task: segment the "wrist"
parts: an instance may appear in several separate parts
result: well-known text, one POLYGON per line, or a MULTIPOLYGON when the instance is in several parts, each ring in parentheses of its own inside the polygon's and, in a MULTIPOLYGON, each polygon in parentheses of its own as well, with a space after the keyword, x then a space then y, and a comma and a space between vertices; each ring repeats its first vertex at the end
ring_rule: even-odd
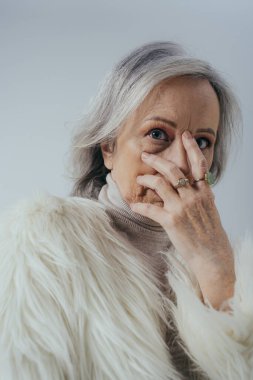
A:
POLYGON ((234 268, 234 263, 230 256, 230 260, 226 260, 223 264, 220 259, 219 261, 212 259, 206 260, 200 259, 191 261, 191 269, 194 273, 199 284, 203 297, 204 303, 210 303, 215 309, 219 309, 224 302, 233 297, 235 280, 236 280, 234 268))

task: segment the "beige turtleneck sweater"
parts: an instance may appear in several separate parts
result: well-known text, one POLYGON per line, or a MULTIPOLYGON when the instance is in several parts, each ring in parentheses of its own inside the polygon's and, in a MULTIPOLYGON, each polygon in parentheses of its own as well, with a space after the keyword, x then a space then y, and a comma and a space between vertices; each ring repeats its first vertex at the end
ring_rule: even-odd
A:
POLYGON ((119 231, 120 235, 125 237, 127 241, 140 251, 140 254, 143 258, 153 269, 157 277, 162 283, 164 285, 166 281, 163 277, 167 267, 164 259, 161 253, 168 250, 171 245, 168 235, 161 225, 150 219, 132 211, 128 204, 123 200, 118 187, 109 172, 106 178, 107 183, 102 187, 97 200, 102 203, 111 219, 112 224, 117 231, 119 231))
MULTIPOLYGON (((138 249, 139 253, 142 258, 153 271, 161 283, 161 288, 171 299, 175 296, 164 275, 166 273, 168 264, 162 255, 162 252, 166 252, 172 245, 166 232, 161 225, 150 219, 139 214, 133 212, 127 203, 123 200, 117 185, 109 172, 106 178, 106 184, 102 187, 97 200, 104 205, 107 213, 110 217, 112 225, 121 235, 125 237, 128 242, 138 249)), ((175 366, 186 379, 197 380, 207 379, 196 371, 192 371, 193 365, 191 359, 187 356, 182 348, 176 327, 171 320, 171 330, 166 331, 165 340, 167 344, 175 366)))
POLYGON ((149 254, 157 253, 170 247, 170 241, 168 235, 160 224, 150 219, 132 211, 128 204, 122 199, 118 186, 112 178, 111 173, 109 173, 106 178, 107 184, 103 186, 99 194, 98 200, 105 205, 107 210, 110 214, 117 229, 126 235, 129 240, 136 248, 149 254))

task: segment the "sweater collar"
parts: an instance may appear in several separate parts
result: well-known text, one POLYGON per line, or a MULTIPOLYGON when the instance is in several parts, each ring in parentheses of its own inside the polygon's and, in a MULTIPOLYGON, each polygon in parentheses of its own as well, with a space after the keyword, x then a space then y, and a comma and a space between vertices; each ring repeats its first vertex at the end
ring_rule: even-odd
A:
POLYGON ((123 233, 127 235, 128 240, 130 240, 134 246, 147 252, 157 252, 166 249, 170 246, 170 241, 166 232, 160 224, 150 219, 132 211, 128 204, 123 200, 119 189, 116 183, 112 178, 111 173, 108 173, 106 177, 106 183, 101 190, 98 197, 98 201, 104 205, 111 217, 115 227, 123 233))

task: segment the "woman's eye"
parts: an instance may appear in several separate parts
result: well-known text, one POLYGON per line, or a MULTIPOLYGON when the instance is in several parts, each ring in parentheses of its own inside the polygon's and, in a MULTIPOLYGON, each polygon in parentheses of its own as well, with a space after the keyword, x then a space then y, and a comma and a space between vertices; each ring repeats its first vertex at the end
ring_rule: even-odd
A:
POLYGON ((198 145, 201 150, 205 149, 211 145, 211 143, 209 139, 208 138, 200 137, 201 138, 196 138, 196 141, 198 145))
POLYGON ((166 140, 166 141, 168 140, 168 136, 163 130, 159 129, 155 128, 157 129, 153 129, 149 132, 149 136, 153 138, 153 139, 160 140, 166 140))

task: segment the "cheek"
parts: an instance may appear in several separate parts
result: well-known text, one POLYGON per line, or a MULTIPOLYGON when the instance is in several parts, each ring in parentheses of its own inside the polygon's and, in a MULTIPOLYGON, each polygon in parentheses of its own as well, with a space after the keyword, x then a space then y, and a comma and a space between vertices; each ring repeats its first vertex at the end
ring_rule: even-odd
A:
POLYGON ((118 173, 124 176, 129 178, 130 180, 140 174, 145 174, 143 173, 148 172, 148 168, 141 158, 142 152, 146 150, 142 143, 137 141, 128 140, 128 141, 124 143, 123 149, 120 150, 115 157, 114 162, 114 167, 118 173))

